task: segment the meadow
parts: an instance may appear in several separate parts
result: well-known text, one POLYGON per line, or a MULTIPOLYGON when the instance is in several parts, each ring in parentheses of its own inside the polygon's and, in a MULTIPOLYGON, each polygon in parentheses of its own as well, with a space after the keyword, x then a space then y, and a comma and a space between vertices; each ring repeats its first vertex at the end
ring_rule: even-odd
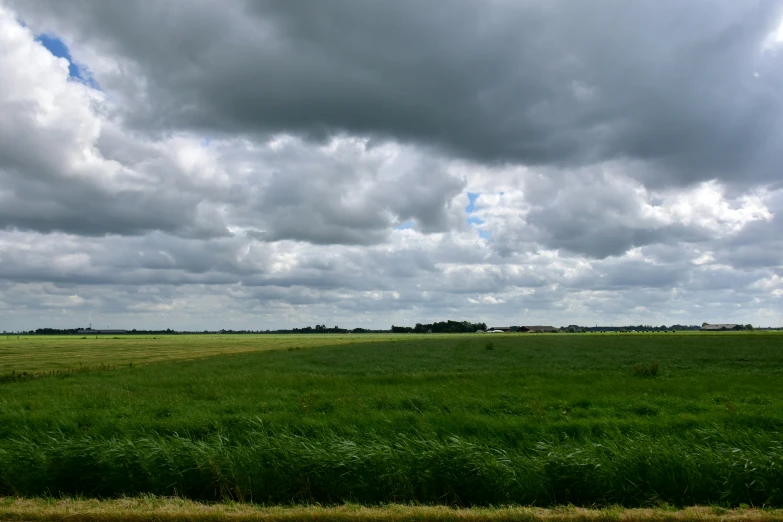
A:
POLYGON ((198 358, 216 355, 261 351, 301 347, 315 347, 350 343, 361 337, 362 343, 387 342, 391 336, 375 335, 356 336, 352 335, 135 335, 46 336, 39 335, 8 335, 0 336, 0 376, 13 372, 37 372, 77 370, 81 367, 114 366, 198 358))
POLYGON ((745 333, 631 334, 592 334, 264 336, 175 336, 152 339, 8 338, 0 341, 0 361, 5 371, 47 371, 74 367, 76 359, 91 370, 0 384, 0 494, 27 497, 68 495, 106 498, 150 494, 209 501, 238 501, 271 504, 307 503, 376 505, 393 502, 477 506, 505 505, 654 506, 658 505, 783 506, 783 334, 768 332, 745 333))

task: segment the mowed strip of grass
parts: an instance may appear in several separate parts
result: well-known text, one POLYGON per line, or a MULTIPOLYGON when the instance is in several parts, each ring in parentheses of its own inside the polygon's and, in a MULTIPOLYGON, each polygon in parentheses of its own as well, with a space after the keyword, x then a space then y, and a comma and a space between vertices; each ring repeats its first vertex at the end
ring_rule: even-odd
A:
POLYGON ((325 335, 227 334, 219 335, 200 334, 194 335, 99 335, 84 336, 4 335, 0 338, 0 376, 15 372, 44 372, 92 367, 125 365, 198 358, 216 355, 292 348, 337 345, 357 342, 368 343, 389 341, 392 335, 333 334, 325 335))
POLYGON ((12 498, 0 498, 0 520, 34 522, 58 522, 65 519, 75 522, 102 522, 109 520, 124 522, 137 522, 153 520, 163 522, 197 521, 203 522, 231 521, 235 522, 270 521, 290 522, 305 521, 435 521, 500 522, 511 521, 572 522, 576 521, 593 522, 611 521, 644 522, 670 521, 685 522, 735 521, 768 522, 783 520, 783 510, 750 508, 728 509, 717 507, 692 507, 685 509, 660 508, 632 509, 613 507, 601 509, 587 509, 570 506, 553 509, 525 507, 510 507, 459 509, 441 506, 388 505, 381 507, 369 507, 352 504, 331 507, 313 506, 262 507, 257 505, 236 503, 203 504, 177 498, 144 497, 102 501, 65 499, 31 500, 12 498))
POLYGON ((765 333, 738 335, 580 335, 456 336, 423 339, 400 336, 390 342, 262 352, 168 363, 2 385, 0 395, 0 491, 17 496, 53 493, 111 496, 151 493, 207 500, 229 499, 262 502, 418 502, 472 505, 509 504, 555 505, 565 503, 643 505, 656 502, 783 505, 783 398, 778 391, 783 373, 782 335, 765 333), (655 378, 636 370, 659 364, 655 378))

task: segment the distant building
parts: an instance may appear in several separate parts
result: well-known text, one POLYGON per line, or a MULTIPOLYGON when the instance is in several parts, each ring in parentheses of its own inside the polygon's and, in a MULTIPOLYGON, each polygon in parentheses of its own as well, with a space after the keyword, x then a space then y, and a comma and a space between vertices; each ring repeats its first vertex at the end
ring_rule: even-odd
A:
POLYGON ((86 329, 82 329, 77 331, 78 334, 98 335, 99 334, 123 334, 127 333, 127 330, 111 329, 102 330, 86 329))
POLYGON ((522 332, 533 333, 544 333, 542 332, 549 333, 557 332, 560 330, 552 326, 536 325, 530 326, 521 326, 518 330, 522 332))
POLYGON ((703 324, 700 330, 705 331, 720 331, 739 330, 743 329, 742 325, 734 324, 703 324))

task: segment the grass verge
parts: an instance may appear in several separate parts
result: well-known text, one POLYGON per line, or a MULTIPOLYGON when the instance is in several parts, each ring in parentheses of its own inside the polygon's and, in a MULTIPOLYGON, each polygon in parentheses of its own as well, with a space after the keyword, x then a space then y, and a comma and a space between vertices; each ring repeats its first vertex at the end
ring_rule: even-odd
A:
POLYGON ((767 522, 783 520, 783 510, 776 510, 752 508, 726 509, 718 507, 694 507, 678 510, 665 507, 659 508, 625 509, 617 507, 594 509, 563 507, 549 509, 525 507, 506 507, 465 509, 440 506, 417 506, 393 504, 380 507, 366 507, 350 504, 331 507, 315 506, 266 507, 249 504, 228 503, 204 504, 177 498, 143 497, 110 500, 52 499, 29 499, 0 498, 0 520, 34 522, 52 521, 87 522, 112 520, 121 522, 154 521, 166 522, 197 521, 209 522, 214 521, 348 521, 371 520, 406 521, 591 521, 730 521, 767 522))

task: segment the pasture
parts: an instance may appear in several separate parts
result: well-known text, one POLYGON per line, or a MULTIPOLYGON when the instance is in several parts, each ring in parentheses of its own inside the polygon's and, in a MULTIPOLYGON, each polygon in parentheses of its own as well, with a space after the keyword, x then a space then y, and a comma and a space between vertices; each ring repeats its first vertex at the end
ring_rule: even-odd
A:
POLYGON ((0 341, 0 361, 5 371, 44 371, 98 363, 114 367, 0 384, 0 496, 80 495, 94 497, 152 494, 211 501, 247 501, 270 504, 298 502, 379 504, 393 502, 478 506, 499 505, 619 505, 636 508, 658 505, 783 506, 783 335, 775 332, 704 334, 594 334, 261 336, 176 336, 147 339, 13 338, 0 341))
POLYGON ((217 355, 302 347, 312 347, 351 343, 360 337, 363 343, 382 342, 389 340, 389 336, 377 335, 205 335, 75 335, 69 336, 5 335, 0 338, 0 375, 7 374, 12 371, 21 372, 38 372, 74 369, 85 366, 144 364, 182 359, 192 359, 217 355))

